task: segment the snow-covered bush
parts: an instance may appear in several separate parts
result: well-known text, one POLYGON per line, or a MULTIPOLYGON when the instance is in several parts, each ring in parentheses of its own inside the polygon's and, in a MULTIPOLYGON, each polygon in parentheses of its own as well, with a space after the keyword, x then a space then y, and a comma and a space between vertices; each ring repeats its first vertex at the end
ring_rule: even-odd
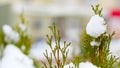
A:
POLYGON ((117 59, 115 56, 111 55, 111 53, 109 49, 111 40, 112 40, 112 36, 114 35, 114 31, 112 34, 108 34, 107 28, 107 24, 102 16, 102 8, 99 8, 99 5, 94 6, 96 7, 92 6, 92 8, 95 14, 96 15, 92 16, 86 27, 86 31, 84 32, 83 33, 81 36, 80 44, 82 57, 84 60, 85 61, 89 60, 91 62, 95 65, 99 66, 97 67, 106 68, 113 68, 113 64, 116 63, 117 59))
POLYGON ((34 65, 33 60, 26 55, 23 54, 21 50, 14 45, 12 44, 8 44, 4 50, 3 56, 1 61, 0 68, 34 68, 34 65))
POLYGON ((0 30, 1 30, 0 33, 0 37, 1 35, 0 40, 0 45, 4 45, 4 47, 6 47, 8 43, 9 44, 15 44, 15 46, 16 46, 21 50, 22 50, 23 53, 28 55, 29 54, 29 50, 30 50, 32 44, 32 40, 29 35, 28 36, 27 29, 28 29, 27 24, 25 20, 23 15, 22 14, 20 20, 22 21, 18 23, 15 23, 17 24, 13 26, 5 24, 5 26, 4 24, 0 30))
MULTIPOLYGON (((51 52, 49 55, 47 50, 43 53, 47 61, 48 62, 42 61, 43 65, 43 68, 113 68, 113 64, 117 62, 117 58, 110 53, 109 48, 112 37, 114 35, 114 31, 112 34, 108 34, 107 31, 107 25, 101 13, 103 8, 99 9, 99 5, 96 5, 96 7, 92 6, 92 8, 95 13, 95 15, 91 17, 91 18, 86 27, 86 31, 82 34, 80 43, 81 51, 81 55, 77 56, 79 57, 72 60, 70 64, 66 65, 69 51, 68 47, 72 44, 70 43, 66 43, 68 42, 64 41, 64 46, 63 48, 60 46, 61 38, 59 29, 57 29, 56 25, 51 26, 49 27, 52 33, 52 35, 46 35, 47 39, 46 42, 49 46, 51 50, 51 52), (55 42, 55 47, 52 46, 52 41, 54 40, 55 42), (62 56, 62 59, 59 57, 62 56), (88 62, 83 62, 83 61, 87 61, 88 62), (81 59, 83 60, 80 60, 81 59)), ((3 54, 2 55, 2 59, 0 59, 0 68, 41 68, 37 66, 38 64, 38 63, 28 56, 32 41, 27 33, 27 27, 24 19, 22 15, 21 19, 21 23, 19 23, 14 27, 12 27, 8 25, 4 25, 1 31, 0 32, 0 47, 3 46, 4 46, 3 54)))
POLYGON ((0 50, 1 48, 0 52, 0 56, 2 56, 0 59, 0 68, 32 68, 36 67, 35 64, 37 62, 28 56, 29 55, 29 51, 31 47, 32 43, 32 39, 30 37, 27 33, 27 27, 28 29, 27 25, 26 21, 25 23, 24 17, 25 16, 21 15, 21 22, 16 24, 17 25, 11 26, 6 24, 2 26, 2 28, 0 30, 0 50))

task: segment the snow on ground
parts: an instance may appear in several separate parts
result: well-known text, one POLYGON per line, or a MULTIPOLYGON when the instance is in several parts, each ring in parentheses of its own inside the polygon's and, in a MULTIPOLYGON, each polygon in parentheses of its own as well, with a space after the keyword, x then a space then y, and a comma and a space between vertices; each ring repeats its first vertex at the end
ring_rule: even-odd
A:
POLYGON ((7 46, 4 51, 3 53, 3 57, 1 61, 0 68, 34 68, 32 59, 31 59, 27 56, 22 53, 15 45, 10 44, 8 45, 7 46))

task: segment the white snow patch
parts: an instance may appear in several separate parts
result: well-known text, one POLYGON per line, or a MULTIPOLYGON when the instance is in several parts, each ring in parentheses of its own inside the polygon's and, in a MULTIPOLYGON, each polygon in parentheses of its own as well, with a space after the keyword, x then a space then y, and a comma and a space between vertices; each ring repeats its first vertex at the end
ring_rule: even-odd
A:
POLYGON ((31 59, 27 56, 22 53, 15 45, 10 44, 8 45, 7 45, 4 51, 2 61, 1 59, 1 64, 0 68, 34 68, 32 59, 31 59))
MULTIPOLYGON (((80 63, 79 64, 79 68, 98 68, 98 67, 94 65, 90 62, 82 62, 80 63)), ((64 68, 70 68, 68 67, 72 68, 75 68, 75 65, 72 63, 69 64, 64 66, 64 68)))
POLYGON ((94 39, 91 43, 90 41, 91 46, 100 46, 100 43, 95 41, 94 39))
POLYGON ((12 30, 13 31, 11 27, 8 25, 3 25, 3 31, 5 35, 7 35, 11 34, 12 30))
POLYGON ((18 33, 12 29, 12 27, 8 25, 4 25, 3 28, 3 33, 5 34, 5 38, 4 38, 6 42, 12 42, 10 41, 18 42, 19 40, 19 33, 18 33))
POLYGON ((79 68, 98 68, 98 67, 89 62, 82 62, 79 64, 79 68))
POLYGON ((19 28, 23 31, 25 31, 27 27, 23 24, 19 24, 19 28))
POLYGON ((100 36, 102 34, 107 31, 107 26, 104 20, 105 19, 97 15, 94 16, 92 16, 88 24, 87 25, 86 30, 87 34, 96 38, 100 36))
POLYGON ((112 52, 112 56, 113 55, 120 58, 120 39, 115 39, 111 41, 110 46, 110 51, 112 52))
POLYGON ((69 64, 64 66, 64 68, 75 68, 75 66, 72 62, 69 64))

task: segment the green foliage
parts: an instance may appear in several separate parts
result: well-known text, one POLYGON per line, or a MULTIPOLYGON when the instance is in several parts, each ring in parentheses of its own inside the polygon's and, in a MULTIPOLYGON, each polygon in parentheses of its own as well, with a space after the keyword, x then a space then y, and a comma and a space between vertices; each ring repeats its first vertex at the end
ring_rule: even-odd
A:
MULTIPOLYGON (((93 57, 94 56, 94 49, 91 45, 90 42, 93 41, 94 38, 86 34, 86 32, 84 32, 81 34, 80 41, 80 45, 81 53, 83 57, 82 58, 89 60, 89 57, 93 57)), ((94 59, 95 58, 93 58, 93 59, 94 59)))
POLYGON ((84 60, 80 60, 83 59, 79 56, 78 56, 74 57, 74 58, 72 62, 75 64, 75 68, 79 68, 79 63, 84 60))
POLYGON ((99 8, 99 4, 94 7, 93 5, 91 5, 92 9, 96 15, 98 15, 102 17, 102 12, 103 8, 99 8))
POLYGON ((33 58, 35 68, 41 68, 41 67, 38 61, 34 59, 33 58))
POLYGON ((16 43, 16 46, 22 50, 24 54, 28 55, 29 53, 30 47, 31 49, 32 42, 31 38, 27 35, 26 36, 25 32, 19 32, 20 38, 19 42, 16 43), (25 48, 25 49, 24 50, 24 48, 25 48))
POLYGON ((4 35, 1 29, 0 30, 0 57, 1 59, 4 47, 3 45, 5 44, 3 44, 4 40, 4 35))
POLYGON ((0 29, 0 45, 6 42, 4 40, 4 35, 1 27, 0 29))
POLYGON ((63 68, 66 62, 68 55, 69 50, 66 49, 72 44, 70 43, 66 43, 66 41, 64 41, 64 47, 62 48, 60 44, 61 40, 60 32, 61 31, 57 30, 55 23, 54 25, 49 27, 52 33, 52 36, 46 35, 47 39, 46 43, 48 44, 52 52, 52 54, 51 52, 49 57, 47 50, 46 51, 44 54, 44 55, 47 60, 48 64, 47 66, 47 63, 46 63, 42 61, 44 65, 44 68, 63 68), (55 47, 52 46, 52 42, 54 38, 55 43, 55 47), (53 60, 55 60, 55 64, 53 64, 53 60), (62 55, 62 59, 61 60, 60 55, 62 55))
MULTIPOLYGON (((20 37, 19 41, 15 43, 14 43, 25 55, 29 55, 29 51, 31 47, 32 43, 33 45, 33 41, 30 36, 31 35, 28 35, 27 31, 28 27, 28 23, 26 22, 23 12, 20 16, 20 20, 21 22, 20 23, 16 23, 15 27, 14 25, 14 30, 18 32, 20 37), (21 30, 21 28, 19 28, 19 24, 23 24, 26 28, 25 31, 21 30)), ((33 60, 35 68, 41 68, 41 67, 38 61, 37 62, 34 58, 30 58, 33 60)))
POLYGON ((106 33, 102 34, 100 37, 96 38, 96 39, 88 35, 84 32, 84 34, 82 34, 81 39, 81 43, 80 41, 81 44, 80 49, 81 47, 81 52, 83 56, 82 58, 84 58, 86 60, 92 61, 91 62, 99 67, 104 68, 113 68, 113 64, 117 61, 117 58, 114 56, 112 56, 109 50, 110 43, 113 35, 114 35, 114 33, 112 34, 106 35, 106 33), (90 42, 93 40, 97 40, 96 41, 100 42, 100 46, 91 46, 90 42))
POLYGON ((5 47, 6 43, 7 44, 4 40, 4 35, 2 30, 2 26, 0 29, 0 60, 2 57, 3 51, 5 47))
MULTIPOLYGON (((84 60, 89 61, 87 60, 91 61, 91 62, 99 67, 104 68, 113 68, 113 64, 117 61, 117 58, 116 57, 111 55, 109 48, 112 37, 114 35, 114 31, 112 34, 109 34, 106 32, 101 35, 97 38, 92 37, 86 34, 86 32, 83 32, 83 33, 80 38, 81 38, 80 41, 80 45, 82 56, 84 59, 84 60), (90 43, 94 40, 97 42, 99 42, 99 46, 91 46, 91 44, 90 43)), ((99 5, 96 5, 95 9, 92 5, 92 8, 96 15, 102 16, 101 12, 102 10, 101 8, 99 11, 99 5)))
MULTIPOLYGON (((3 31, 2 30, 2 26, 0 29, 0 46, 3 45, 3 47, 6 47, 7 44, 13 44, 17 46, 20 50, 22 50, 23 53, 27 55, 28 55, 30 49, 32 44, 32 40, 27 33, 27 30, 23 31, 19 28, 19 25, 20 23, 16 23, 18 24, 16 25, 13 27, 12 27, 14 31, 18 32, 20 37, 19 41, 17 42, 11 41, 9 42, 5 41, 5 37, 3 31)), ((26 24, 24 16, 25 15, 21 14, 20 19, 21 19, 21 24, 25 25, 27 28, 27 22, 26 24)))
POLYGON ((21 49, 22 50, 24 54, 28 55, 29 53, 29 51, 33 42, 29 35, 27 33, 27 22, 26 22, 23 14, 20 15, 21 22, 16 24, 17 25, 13 28, 19 33, 20 38, 19 42, 15 43, 17 47, 21 49), (19 24, 24 24, 22 25, 26 26, 26 30, 24 31, 23 31, 19 28, 19 24))
MULTIPOLYGON (((25 31, 23 31, 19 28, 19 24, 22 24, 27 27, 27 25, 27 23, 26 22, 23 14, 22 13, 20 17, 21 21, 21 22, 16 24, 16 25, 12 27, 14 31, 18 32, 19 34, 20 39, 19 40, 18 42, 10 41, 9 43, 4 40, 5 38, 4 34, 2 30, 2 26, 0 29, 0 58, 2 58, 2 54, 4 49, 7 45, 8 44, 13 44, 19 48, 25 55, 28 55, 29 53, 29 51, 33 42, 32 41, 32 40, 28 34, 27 35, 27 28, 26 29, 25 31)), ((41 68, 39 64, 35 59, 31 58, 32 59, 33 59, 34 64, 35 68, 41 68)))

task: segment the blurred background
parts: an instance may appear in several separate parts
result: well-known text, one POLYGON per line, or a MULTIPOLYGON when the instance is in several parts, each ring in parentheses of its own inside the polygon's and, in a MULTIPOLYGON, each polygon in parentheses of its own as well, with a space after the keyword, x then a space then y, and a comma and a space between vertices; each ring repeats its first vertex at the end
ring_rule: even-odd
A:
MULTIPOLYGON (((111 43, 111 47, 110 49, 114 51, 112 52, 120 51, 120 39, 119 41, 120 35, 120 0, 0 0, 0 26, 1 28, 3 24, 8 24, 13 25, 20 20, 19 19, 20 14, 24 12, 24 15, 29 27, 28 32, 33 40, 34 40, 34 43, 30 51, 31 55, 37 59, 43 59, 44 56, 42 55, 46 48, 47 49, 49 50, 45 42, 46 37, 44 36, 47 34, 51 34, 48 28, 48 26, 53 25, 54 21, 56 23, 58 28, 60 28, 61 32, 62 40, 64 40, 72 42, 72 46, 70 48, 70 52, 71 50, 70 56, 76 55, 79 54, 80 50, 78 46, 79 44, 79 37, 81 33, 85 28, 85 26, 88 22, 91 16, 95 14, 92 11, 90 6, 96 4, 100 4, 100 6, 104 8, 103 11, 103 16, 108 24, 109 29, 109 32, 115 31, 116 33, 112 42, 111 43)), ((63 44, 62 42, 61 44, 63 44)))

